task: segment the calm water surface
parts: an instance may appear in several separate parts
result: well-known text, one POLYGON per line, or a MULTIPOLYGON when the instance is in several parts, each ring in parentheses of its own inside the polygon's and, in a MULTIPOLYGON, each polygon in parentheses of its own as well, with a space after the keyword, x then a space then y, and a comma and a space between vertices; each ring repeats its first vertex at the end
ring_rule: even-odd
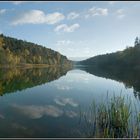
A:
POLYGON ((117 79, 117 81, 112 78, 108 77, 104 74, 94 72, 90 72, 90 70, 84 69, 75 69, 71 70, 59 68, 38 68, 34 69, 17 69, 9 70, 1 69, 0 72, 0 130, 0 137, 85 137, 82 125, 79 124, 80 116, 80 109, 86 109, 93 100, 97 102, 101 102, 107 98, 107 91, 110 98, 114 95, 120 95, 120 93, 125 96, 129 96, 135 103, 139 102, 138 94, 139 96, 138 86, 126 78, 127 83, 124 83, 125 80, 117 79))

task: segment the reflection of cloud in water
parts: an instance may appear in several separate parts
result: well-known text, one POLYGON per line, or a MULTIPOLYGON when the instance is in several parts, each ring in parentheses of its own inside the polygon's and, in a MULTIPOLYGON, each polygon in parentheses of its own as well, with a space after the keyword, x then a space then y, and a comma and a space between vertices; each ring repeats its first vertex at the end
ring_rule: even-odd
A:
POLYGON ((66 115, 71 118, 73 118, 77 116, 78 114, 76 112, 72 111, 66 111, 66 115))
POLYGON ((27 116, 32 119, 38 119, 44 116, 44 115, 54 117, 59 117, 63 115, 64 114, 68 117, 73 118, 77 116, 77 113, 73 111, 69 110, 71 111, 65 111, 65 112, 59 108, 53 105, 38 106, 36 105, 21 105, 13 104, 15 105, 11 105, 15 108, 21 113, 27 116))
POLYGON ((72 98, 62 98, 58 99, 60 98, 55 98, 54 100, 56 104, 63 106, 67 105, 68 104, 74 107, 77 107, 79 105, 75 102, 74 102, 72 98))
POLYGON ((66 81, 70 83, 74 82, 75 83, 88 83, 92 80, 94 79, 92 78, 96 78, 94 76, 88 73, 84 72, 80 70, 81 71, 77 70, 73 70, 73 72, 69 72, 67 76, 67 80, 66 81), (70 73, 72 74, 69 74, 70 73))
POLYGON ((60 109, 52 105, 39 106, 33 105, 24 105, 20 106, 22 105, 15 105, 17 104, 13 105, 13 107, 14 107, 18 110, 25 115, 26 115, 33 119, 41 118, 42 116, 47 115, 53 117, 58 117, 62 115, 63 113, 64 112, 60 109))
POLYGON ((67 85, 56 83, 55 86, 56 86, 58 90, 69 90, 73 88, 67 85))

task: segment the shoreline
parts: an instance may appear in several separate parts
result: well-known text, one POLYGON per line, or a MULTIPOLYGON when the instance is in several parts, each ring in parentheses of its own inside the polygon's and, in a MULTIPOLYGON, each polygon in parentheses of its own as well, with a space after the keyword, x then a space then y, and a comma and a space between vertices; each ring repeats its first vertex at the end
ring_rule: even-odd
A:
POLYGON ((66 67, 72 67, 72 65, 55 65, 41 64, 22 64, 18 65, 12 65, 14 66, 8 65, 0 65, 0 69, 7 68, 41 68, 54 67, 63 67, 61 66, 66 67))

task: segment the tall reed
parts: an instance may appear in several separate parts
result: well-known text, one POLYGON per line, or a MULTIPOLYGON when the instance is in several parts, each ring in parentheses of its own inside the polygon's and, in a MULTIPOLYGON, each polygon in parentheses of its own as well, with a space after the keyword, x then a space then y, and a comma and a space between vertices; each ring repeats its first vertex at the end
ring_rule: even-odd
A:
POLYGON ((107 101, 100 103, 96 103, 94 100, 92 103, 86 111, 80 113, 82 126, 84 126, 84 132, 85 132, 87 137, 106 138, 139 138, 140 136, 140 111, 136 104, 132 103, 131 99, 128 98, 126 103, 124 96, 120 95, 121 96, 115 96, 115 95, 109 99, 107 95, 107 101))

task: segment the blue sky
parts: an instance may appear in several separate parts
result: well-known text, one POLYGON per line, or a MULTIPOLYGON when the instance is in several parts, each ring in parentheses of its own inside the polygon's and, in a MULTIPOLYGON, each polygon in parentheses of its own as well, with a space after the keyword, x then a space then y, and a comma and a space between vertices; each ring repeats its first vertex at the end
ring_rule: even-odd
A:
POLYGON ((136 36, 140 36, 140 2, 118 1, 105 1, 73 2, 53 2, 49 1, 43 2, 32 2, 14 1, 12 2, 0 2, 0 33, 3 33, 5 35, 32 42, 39 44, 60 52, 62 54, 73 60, 80 60, 100 54, 108 53, 113 52, 124 49, 128 46, 132 46, 134 44, 134 40, 136 36))

